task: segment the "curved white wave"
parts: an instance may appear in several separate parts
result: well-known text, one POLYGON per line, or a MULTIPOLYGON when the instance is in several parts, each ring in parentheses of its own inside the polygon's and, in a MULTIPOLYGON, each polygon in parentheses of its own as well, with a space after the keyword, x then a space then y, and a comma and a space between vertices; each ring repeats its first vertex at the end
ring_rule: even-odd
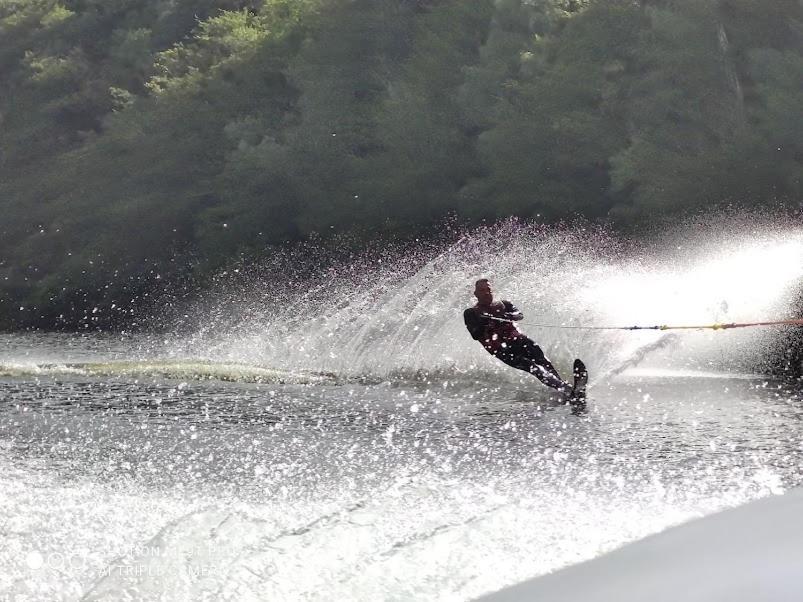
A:
POLYGON ((310 384, 330 381, 333 377, 323 374, 317 374, 269 368, 237 363, 223 363, 204 360, 177 360, 171 359, 138 360, 94 362, 46 363, 0 363, 0 377, 20 378, 54 376, 54 377, 77 376, 97 378, 153 378, 179 380, 213 380, 231 382, 284 384, 310 384))

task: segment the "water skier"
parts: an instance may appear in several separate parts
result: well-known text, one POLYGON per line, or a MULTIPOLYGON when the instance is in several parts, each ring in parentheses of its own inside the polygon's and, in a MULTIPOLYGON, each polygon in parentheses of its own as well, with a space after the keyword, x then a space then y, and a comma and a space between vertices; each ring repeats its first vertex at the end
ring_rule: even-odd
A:
POLYGON ((515 322, 522 320, 524 316, 509 300, 494 301, 493 293, 488 279, 480 279, 475 282, 474 296, 478 299, 476 305, 463 311, 465 324, 473 339, 479 341, 489 353, 511 367, 528 372, 536 377, 544 384, 566 395, 572 404, 582 404, 585 400, 585 385, 588 376, 585 367, 580 360, 575 360, 574 369, 574 386, 563 380, 558 372, 537 344, 517 329, 515 322))

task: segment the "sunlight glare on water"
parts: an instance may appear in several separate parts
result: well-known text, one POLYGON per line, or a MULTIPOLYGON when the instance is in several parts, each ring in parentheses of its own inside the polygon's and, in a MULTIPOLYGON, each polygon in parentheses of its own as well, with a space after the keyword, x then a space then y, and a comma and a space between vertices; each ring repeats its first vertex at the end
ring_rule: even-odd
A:
MULTIPOLYGON (((595 375, 611 374, 642 357, 642 350, 662 343, 667 334, 651 332, 603 333, 541 327, 546 326, 579 326, 690 325, 791 318, 792 295, 803 274, 803 233, 771 225, 760 228, 749 221, 710 226, 702 235, 689 228, 650 249, 629 247, 600 230, 552 229, 510 223, 470 233, 432 258, 412 252, 355 269, 331 269, 332 276, 312 290, 273 282, 268 290, 246 278, 241 289, 222 291, 189 313, 202 318, 195 335, 174 341, 174 355, 202 353, 216 361, 232 361, 291 370, 302 370, 385 379, 393 375, 443 371, 461 374, 497 368, 478 346, 466 340, 461 311, 474 302, 471 293, 475 278, 489 277, 499 298, 511 299, 526 314, 520 328, 540 344, 560 370, 568 371, 574 358, 581 356, 595 375)), ((766 352, 766 332, 728 333, 741 346, 740 361, 760 359, 766 352)))

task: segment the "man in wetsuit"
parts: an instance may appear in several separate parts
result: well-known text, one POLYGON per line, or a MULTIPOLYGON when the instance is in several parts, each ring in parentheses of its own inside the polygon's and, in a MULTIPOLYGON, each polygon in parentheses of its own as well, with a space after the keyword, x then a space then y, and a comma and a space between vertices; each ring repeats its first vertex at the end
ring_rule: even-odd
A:
POLYGON ((474 294, 478 301, 476 305, 464 311, 464 320, 467 328, 473 339, 479 341, 488 352, 511 367, 529 372, 535 376, 544 384, 561 392, 568 396, 572 396, 572 386, 561 378, 556 369, 545 356, 540 347, 517 329, 515 322, 523 319, 523 314, 508 301, 494 301, 492 289, 487 279, 480 279, 475 284, 474 294))

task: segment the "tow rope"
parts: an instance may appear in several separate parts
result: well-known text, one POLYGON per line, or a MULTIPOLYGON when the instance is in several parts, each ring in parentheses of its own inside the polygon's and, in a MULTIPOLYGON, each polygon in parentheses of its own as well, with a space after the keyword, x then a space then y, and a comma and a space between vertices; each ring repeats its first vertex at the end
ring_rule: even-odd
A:
MULTIPOLYGON (((790 320, 772 321, 741 323, 719 323, 704 325, 664 325, 642 326, 638 325, 634 326, 582 326, 562 325, 540 324, 526 324, 531 327, 559 329, 586 330, 634 331, 653 330, 657 331, 680 330, 723 330, 741 328, 769 326, 803 326, 803 319, 792 319, 790 320)), ((485 314, 484 317, 503 322, 513 322, 515 321, 496 317, 485 314)))

